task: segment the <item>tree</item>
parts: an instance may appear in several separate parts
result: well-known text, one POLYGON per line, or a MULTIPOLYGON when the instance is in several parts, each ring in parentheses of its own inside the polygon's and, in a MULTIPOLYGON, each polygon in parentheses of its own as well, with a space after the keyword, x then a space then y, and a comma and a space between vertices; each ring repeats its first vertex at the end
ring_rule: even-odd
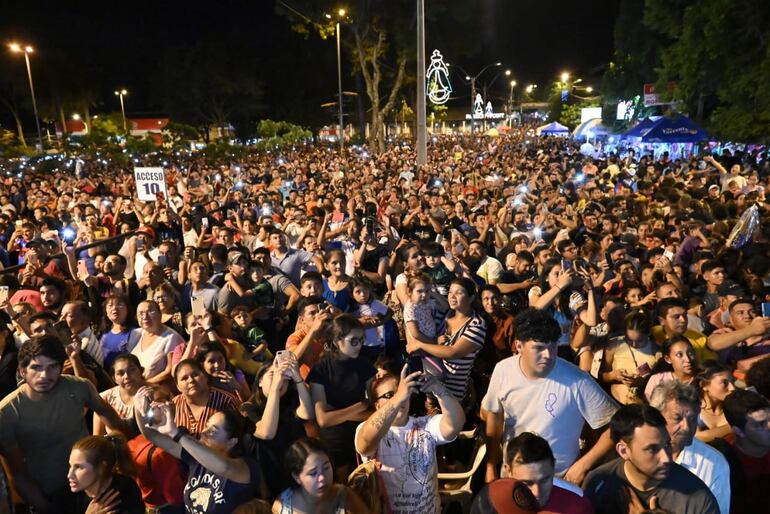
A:
POLYGON ((21 69, 16 69, 17 64, 16 60, 2 59, 0 62, 0 103, 6 108, 13 118, 15 123, 18 140, 22 147, 27 148, 21 119, 22 115, 22 109, 27 109, 29 93, 28 87, 21 69))
MULTIPOLYGON (((415 29, 416 3, 412 0, 390 0, 386 2, 373 0, 357 0, 350 8, 349 16, 344 26, 343 34, 352 34, 352 41, 348 41, 353 64, 364 79, 366 94, 370 104, 370 124, 369 147, 376 153, 384 151, 385 124, 388 116, 396 117, 400 90, 414 81, 409 70, 413 68, 416 44, 415 29)), ((460 2, 435 2, 426 7, 426 26, 435 33, 452 34, 446 41, 445 54, 458 59, 475 51, 482 41, 474 35, 480 30, 481 17, 469 17, 467 4, 460 2)), ((320 14, 336 12, 337 4, 329 0, 295 0, 289 6, 283 2, 278 3, 278 11, 287 17, 297 32, 306 35, 315 30, 324 38, 334 35, 334 20, 328 20, 320 14)))
POLYGON ((744 141, 767 141, 770 133, 770 94, 766 86, 770 77, 770 4, 762 0, 693 0, 674 2, 678 8, 672 13, 669 0, 647 0, 644 22, 670 40, 661 53, 662 65, 659 71, 659 84, 675 83, 671 98, 682 102, 685 110, 691 113, 713 133, 721 136, 744 141))
POLYGON ((195 127, 203 140, 208 141, 210 127, 232 124, 241 137, 252 128, 257 114, 262 108, 262 87, 257 78, 258 63, 256 59, 257 52, 241 47, 237 52, 226 40, 200 39, 192 48, 188 45, 169 48, 163 58, 164 64, 158 91, 161 101, 170 115, 175 121, 195 127))

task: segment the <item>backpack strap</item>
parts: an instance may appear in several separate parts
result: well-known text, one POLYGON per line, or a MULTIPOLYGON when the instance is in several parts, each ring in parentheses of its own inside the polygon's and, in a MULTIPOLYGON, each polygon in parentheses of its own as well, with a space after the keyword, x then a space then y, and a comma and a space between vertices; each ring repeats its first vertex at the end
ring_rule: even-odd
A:
POLYGON ((151 445, 149 451, 148 449, 146 468, 148 473, 152 473, 152 457, 154 453, 157 449, 157 446, 153 445, 151 445))

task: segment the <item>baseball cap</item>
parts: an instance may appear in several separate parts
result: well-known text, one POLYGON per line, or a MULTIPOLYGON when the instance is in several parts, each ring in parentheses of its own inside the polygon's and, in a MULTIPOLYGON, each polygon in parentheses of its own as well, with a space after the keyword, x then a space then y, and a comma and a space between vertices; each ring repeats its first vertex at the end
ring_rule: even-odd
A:
POLYGON ((745 296, 743 289, 737 282, 728 279, 723 281, 724 282, 717 287, 717 292, 719 296, 726 296, 731 295, 741 297, 745 296))
POLYGON ((150 226, 142 225, 137 229, 136 234, 138 234, 142 233, 154 239, 156 236, 155 231, 150 226))
POLYGON ((719 186, 715 184, 711 184, 708 189, 709 191, 713 189, 719 190, 719 186))
POLYGON ((29 241, 26 246, 29 248, 29 247, 40 246, 46 246, 47 242, 43 239, 39 237, 38 237, 29 241))
POLYGON ((539 508, 535 496, 526 485, 514 479, 507 478, 497 480, 488 484, 488 492, 489 502, 481 502, 479 511, 488 514, 526 514, 538 512, 539 508))
POLYGON ((250 261, 247 255, 240 251, 232 251, 228 253, 228 259, 227 261, 228 265, 235 264, 242 260, 246 261, 247 264, 250 261))

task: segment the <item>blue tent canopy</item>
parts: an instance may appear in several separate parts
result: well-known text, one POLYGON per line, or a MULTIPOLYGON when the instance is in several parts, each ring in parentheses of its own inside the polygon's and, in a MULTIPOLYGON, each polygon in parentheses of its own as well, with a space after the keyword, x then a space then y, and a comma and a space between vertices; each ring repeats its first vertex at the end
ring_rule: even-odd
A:
POLYGON ((543 135, 559 135, 564 136, 569 135, 569 128, 557 122, 552 122, 548 124, 537 128, 536 133, 543 135))
POLYGON ((705 131, 685 116, 680 115, 673 118, 664 117, 657 121, 642 137, 642 142, 657 143, 697 143, 705 140, 709 137, 705 131))
POLYGON ((642 120, 636 125, 623 134, 622 137, 632 137, 639 138, 645 135, 645 133, 657 122, 649 117, 642 120))

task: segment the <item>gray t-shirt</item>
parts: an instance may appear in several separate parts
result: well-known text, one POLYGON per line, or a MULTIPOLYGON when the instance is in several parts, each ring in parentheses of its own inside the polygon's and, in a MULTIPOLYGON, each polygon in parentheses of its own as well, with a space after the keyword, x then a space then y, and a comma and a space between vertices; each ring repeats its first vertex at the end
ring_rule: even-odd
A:
POLYGON ((579 454, 579 440, 585 421, 595 430, 607 424, 619 407, 591 376, 568 362, 558 358, 553 369, 546 378, 530 379, 523 374, 520 367, 520 356, 516 355, 499 362, 494 368, 487 393, 482 400, 482 407, 486 410, 495 413, 503 412, 505 425, 504 441, 508 441, 524 431, 537 433, 548 441, 556 459, 556 473, 563 473, 574 463, 579 454))
POLYGON ((44 399, 37 401, 31 400, 18 389, 7 396, 0 403, 0 453, 18 448, 24 455, 28 472, 47 495, 67 488, 68 461, 71 449, 75 442, 88 434, 84 419, 85 410, 98 408, 102 401, 92 384, 86 380, 69 375, 62 375, 57 385, 44 399))

